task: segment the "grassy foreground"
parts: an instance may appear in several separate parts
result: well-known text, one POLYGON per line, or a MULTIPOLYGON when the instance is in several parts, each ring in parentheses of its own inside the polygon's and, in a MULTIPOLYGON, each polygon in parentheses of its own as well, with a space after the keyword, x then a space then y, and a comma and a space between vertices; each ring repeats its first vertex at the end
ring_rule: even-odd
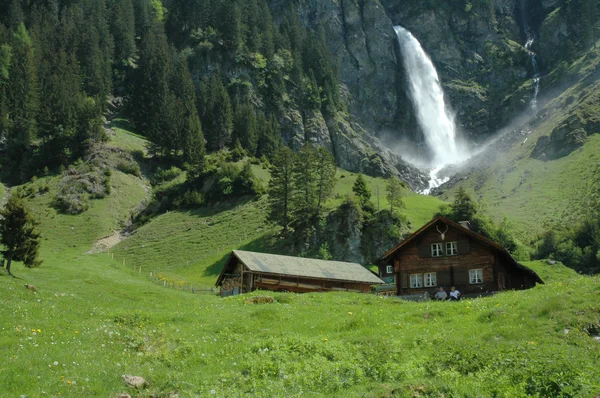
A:
POLYGON ((489 298, 451 303, 413 303, 356 294, 275 294, 278 303, 263 305, 244 304, 245 296, 223 299, 210 295, 197 295, 161 287, 134 273, 104 254, 45 256, 49 263, 36 270, 15 269, 21 280, 0 276, 2 323, 0 330, 0 355, 4 358, 0 380, 4 396, 50 397, 112 396, 127 390, 120 378, 122 374, 139 374, 149 380, 150 386, 135 396, 234 396, 431 396, 592 396, 600 390, 600 344, 587 333, 597 331, 600 315, 597 298, 600 293, 600 278, 571 276, 528 291, 508 292, 489 298), (40 288, 36 295, 22 287, 29 282, 40 288))

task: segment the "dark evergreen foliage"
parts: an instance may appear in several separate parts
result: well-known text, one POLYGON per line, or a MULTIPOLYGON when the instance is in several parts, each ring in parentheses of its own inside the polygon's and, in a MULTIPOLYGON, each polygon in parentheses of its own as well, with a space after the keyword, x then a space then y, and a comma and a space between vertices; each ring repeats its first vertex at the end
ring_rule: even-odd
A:
POLYGON ((12 261, 18 261, 23 262, 25 266, 29 268, 38 267, 41 263, 38 257, 40 242, 40 235, 36 230, 37 222, 25 206, 23 200, 17 195, 12 195, 8 200, 4 208, 0 211, 0 244, 5 248, 1 253, 6 263, 6 267, 9 274, 11 274, 11 267, 12 261))

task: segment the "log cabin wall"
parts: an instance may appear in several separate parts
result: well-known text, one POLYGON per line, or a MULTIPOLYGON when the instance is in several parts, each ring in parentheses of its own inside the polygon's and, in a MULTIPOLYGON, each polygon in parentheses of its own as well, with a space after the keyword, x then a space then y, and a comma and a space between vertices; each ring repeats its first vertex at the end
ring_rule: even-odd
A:
POLYGON ((258 289, 295 292, 315 292, 338 291, 345 291, 369 293, 371 289, 371 285, 366 283, 355 283, 324 279, 302 278, 286 275, 280 275, 253 273, 253 279, 254 283, 253 290, 258 289))
POLYGON ((438 289, 442 285, 448 292, 453 285, 462 293, 479 293, 498 290, 497 272, 495 268, 496 262, 496 250, 453 227, 446 228, 445 224, 440 223, 440 231, 445 231, 444 241, 434 225, 413 241, 400 248, 392 257, 393 265, 397 275, 397 287, 399 295, 430 293, 434 294, 438 289), (469 270, 481 269, 483 283, 470 283, 469 270), (436 286, 426 286, 425 273, 436 273, 436 286), (422 281, 422 287, 411 287, 411 275, 421 275, 422 281), (440 256, 433 256, 431 246, 436 243, 442 246, 442 252, 440 256), (453 249, 446 246, 451 242, 456 242, 455 249, 458 253, 452 254, 453 249))

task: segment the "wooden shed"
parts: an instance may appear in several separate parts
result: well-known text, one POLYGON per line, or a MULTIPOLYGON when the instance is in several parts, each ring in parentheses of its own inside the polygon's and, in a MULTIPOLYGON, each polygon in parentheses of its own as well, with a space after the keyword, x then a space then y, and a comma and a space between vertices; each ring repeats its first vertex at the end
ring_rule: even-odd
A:
POLYGON ((461 225, 443 217, 437 217, 386 253, 378 262, 380 277, 385 280, 393 280, 396 285, 397 295, 407 295, 429 293, 435 293, 440 286, 447 290, 454 285, 462 294, 479 294, 511 289, 526 289, 544 281, 532 270, 517 262, 505 248, 468 228, 467 223, 461 225))
POLYGON ((369 293, 372 286, 385 283, 373 273, 361 265, 354 263, 277 255, 235 250, 231 254, 216 282, 216 286, 220 287, 221 295, 225 296, 251 292, 256 289, 297 292, 347 291, 369 293))

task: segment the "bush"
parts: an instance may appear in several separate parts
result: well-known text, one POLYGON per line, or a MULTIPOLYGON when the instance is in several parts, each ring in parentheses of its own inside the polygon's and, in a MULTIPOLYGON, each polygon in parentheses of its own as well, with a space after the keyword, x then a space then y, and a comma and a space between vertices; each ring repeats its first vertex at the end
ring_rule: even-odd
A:
POLYGON ((108 196, 111 192, 111 173, 109 168, 102 169, 85 164, 81 162, 77 162, 76 164, 68 169, 64 173, 53 201, 53 206, 59 211, 68 214, 81 214, 89 208, 89 199, 99 199, 108 196))
POLYGON ((141 177, 141 172, 140 167, 138 163, 134 161, 126 159, 122 159, 117 162, 116 167, 121 172, 139 177, 141 177))
POLYGON ((162 170, 164 169, 158 168, 154 174, 153 179, 153 184, 160 184, 165 182, 174 180, 182 174, 182 170, 174 166, 173 166, 168 169, 162 170))

